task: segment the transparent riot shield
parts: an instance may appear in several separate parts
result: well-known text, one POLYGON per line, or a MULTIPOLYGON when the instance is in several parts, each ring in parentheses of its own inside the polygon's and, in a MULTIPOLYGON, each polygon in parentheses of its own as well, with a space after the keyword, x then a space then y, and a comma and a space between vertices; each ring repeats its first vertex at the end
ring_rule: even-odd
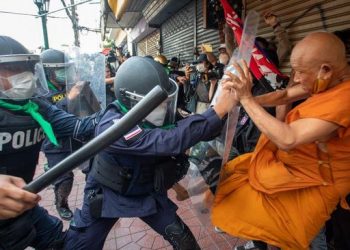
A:
POLYGON ((65 54, 65 61, 73 66, 66 71, 66 83, 68 106, 68 112, 76 115, 82 117, 90 115, 106 107, 105 69, 105 57, 100 53, 89 53, 83 52, 79 47, 72 47, 67 50, 65 54))
MULTIPOLYGON (((234 149, 232 149, 232 144, 237 124, 239 112, 239 107, 234 107, 228 115, 228 118, 220 136, 209 142, 202 142, 192 148, 190 154, 191 166, 186 178, 188 178, 188 187, 187 189, 193 206, 200 221, 205 225, 214 227, 216 225, 211 225, 210 218, 210 212, 215 196, 216 187, 217 187, 220 181, 220 173, 222 168, 230 158, 230 155, 235 155, 234 149)), ((249 65, 252 54, 256 33, 259 21, 259 15, 254 11, 250 11, 246 18, 241 42, 238 51, 235 52, 231 58, 229 65, 232 65, 233 61, 244 59, 247 63, 249 65)), ((220 82, 225 80, 225 75, 219 83, 219 87, 215 96, 214 96, 212 104, 214 105, 220 93, 220 82)), ((229 66, 225 69, 235 74, 236 72, 232 66, 229 66)))

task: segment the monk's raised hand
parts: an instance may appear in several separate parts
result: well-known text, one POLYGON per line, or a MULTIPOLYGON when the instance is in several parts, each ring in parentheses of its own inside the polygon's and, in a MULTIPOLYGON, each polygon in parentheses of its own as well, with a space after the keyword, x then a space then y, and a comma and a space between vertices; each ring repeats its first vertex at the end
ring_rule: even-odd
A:
POLYGON ((251 98, 252 96, 251 92, 252 84, 252 77, 249 71, 249 69, 245 61, 241 60, 239 65, 236 61, 231 65, 235 68, 236 74, 230 73, 232 72, 226 71, 225 73, 230 79, 227 80, 223 85, 224 88, 227 89, 233 88, 236 91, 237 97, 240 101, 245 98, 251 98))

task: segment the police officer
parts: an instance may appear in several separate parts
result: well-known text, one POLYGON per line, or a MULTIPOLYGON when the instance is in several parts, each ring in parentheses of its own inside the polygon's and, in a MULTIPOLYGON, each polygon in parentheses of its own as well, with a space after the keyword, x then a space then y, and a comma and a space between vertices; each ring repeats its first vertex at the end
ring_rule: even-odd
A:
MULTIPOLYGON (((76 97, 77 91, 71 91, 66 98, 66 71, 74 70, 74 64, 69 62, 65 62, 65 56, 63 52, 55 49, 47 49, 41 55, 42 61, 49 90, 49 94, 45 96, 51 103, 56 105, 60 109, 67 111, 67 98, 72 99, 76 97)), ((72 171, 60 177, 54 182, 55 203, 57 211, 60 217, 65 220, 69 220, 72 218, 73 214, 68 205, 68 197, 71 192, 73 184, 74 176, 72 171)), ((81 142, 68 137, 64 138, 59 138, 59 146, 55 146, 47 139, 44 141, 42 149, 45 154, 48 161, 48 169, 54 166, 59 162, 64 159, 76 149, 82 146, 81 142)))
POLYGON ((64 99, 66 95, 66 71, 73 69, 74 65, 71 63, 65 61, 65 56, 63 52, 55 49, 48 49, 42 52, 41 57, 49 90, 51 91, 46 96, 52 104, 56 104, 60 101, 64 99))
POLYGON ((0 249, 25 249, 28 245, 38 249, 59 249, 63 243, 62 222, 55 217, 49 215, 47 211, 38 205, 39 196, 22 190, 23 185, 33 179, 42 141, 47 137, 53 144, 58 145, 55 135, 60 136, 70 136, 84 140, 90 138, 99 117, 89 117, 81 120, 55 107, 39 97, 49 93, 42 65, 40 60, 40 56, 31 54, 22 44, 7 36, 0 36, 0 162, 0 249))
POLYGON ((221 130, 223 117, 233 106, 235 102, 230 93, 225 90, 215 107, 208 109, 203 115, 193 115, 174 124, 178 88, 176 83, 169 79, 163 67, 151 59, 139 57, 132 57, 121 65, 116 75, 115 86, 115 92, 117 100, 107 107, 107 110, 96 129, 96 135, 102 133, 125 114, 155 86, 160 84, 168 93, 168 99, 160 105, 137 126, 105 150, 98 154, 94 161, 86 182, 82 209, 76 211, 72 219, 66 242, 66 249, 102 249, 103 245, 108 233, 118 219, 122 217, 138 217, 160 234, 176 249, 200 249, 192 233, 176 213, 177 207, 167 196, 167 190, 185 174, 186 170, 187 159, 182 160, 181 154, 186 150, 201 140, 208 140, 215 136, 221 130))

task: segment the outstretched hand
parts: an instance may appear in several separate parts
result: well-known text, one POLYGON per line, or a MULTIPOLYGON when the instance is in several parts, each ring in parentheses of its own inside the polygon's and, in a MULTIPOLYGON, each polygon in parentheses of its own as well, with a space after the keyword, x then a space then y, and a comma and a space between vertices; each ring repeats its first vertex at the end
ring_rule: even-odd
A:
POLYGON ((67 96, 68 99, 70 100, 74 100, 80 93, 83 87, 85 82, 84 81, 80 81, 76 83, 70 90, 67 96))
POLYGON ((252 94, 251 91, 253 79, 246 62, 244 60, 240 60, 241 66, 236 62, 235 61, 232 65, 236 71, 236 74, 230 73, 232 72, 226 71, 225 74, 231 79, 229 79, 223 83, 223 88, 226 89, 234 89, 238 100, 241 101, 248 98, 252 98, 252 94))
POLYGON ((214 108, 214 109, 220 118, 224 117, 224 116, 232 110, 238 103, 238 101, 236 93, 234 89, 229 87, 223 87, 224 85, 224 83, 222 83, 220 91, 220 93, 216 100, 217 100, 215 105, 214 108))

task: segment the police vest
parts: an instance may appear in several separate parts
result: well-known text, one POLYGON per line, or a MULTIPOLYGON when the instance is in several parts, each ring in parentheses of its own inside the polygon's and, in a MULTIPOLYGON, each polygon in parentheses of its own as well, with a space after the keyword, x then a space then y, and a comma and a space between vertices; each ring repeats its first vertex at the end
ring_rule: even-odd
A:
MULTIPOLYGON (((157 192, 164 193, 177 182, 184 177, 189 167, 187 156, 183 155, 179 155, 175 157, 165 156, 149 156, 109 153, 105 151, 102 151, 95 157, 92 165, 91 174, 95 180, 120 194, 128 196, 147 195, 152 192, 157 192)), ((144 132, 142 131, 131 139, 126 139, 125 136, 120 139, 126 148, 133 142, 141 138, 144 132)), ((120 109, 114 102, 107 106, 107 110, 113 110, 118 113, 121 113, 120 109)), ((109 116, 106 120, 111 119, 109 116)), ((104 114, 107 115, 108 111, 104 114)))
POLYGON ((60 101, 64 99, 66 96, 66 91, 64 88, 63 90, 59 90, 53 91, 55 90, 50 90, 50 93, 46 96, 47 100, 53 104, 55 104, 60 101))
POLYGON ((0 108, 0 174, 4 174, 11 175, 23 178, 27 182, 31 181, 34 175, 42 141, 44 140, 45 136, 44 132, 37 122, 33 120, 31 116, 23 114, 11 112, 0 108))

